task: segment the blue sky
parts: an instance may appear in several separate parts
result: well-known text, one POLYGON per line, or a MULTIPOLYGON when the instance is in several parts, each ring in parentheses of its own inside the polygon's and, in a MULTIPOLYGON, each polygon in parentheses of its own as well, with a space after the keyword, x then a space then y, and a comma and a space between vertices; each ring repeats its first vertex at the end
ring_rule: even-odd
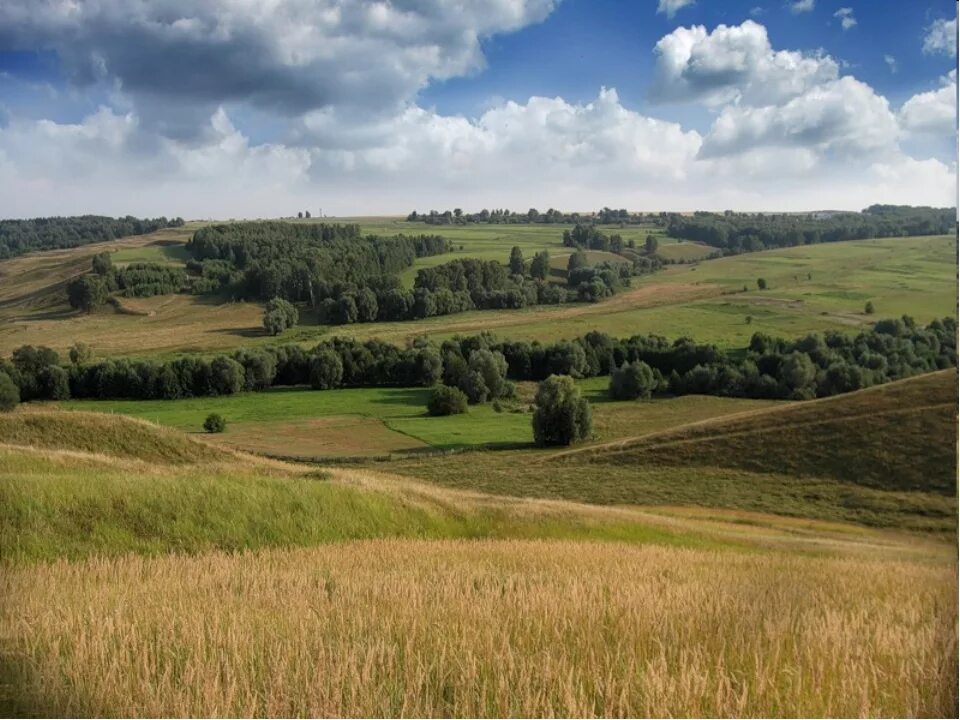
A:
POLYGON ((322 205, 341 213, 402 212, 415 207, 548 206, 585 209, 607 204, 642 209, 808 209, 829 205, 856 208, 873 201, 954 204, 956 182, 956 5, 954 1, 698 0, 274 0, 271 4, 232 0, 141 4, 122 0, 7 0, 0 5, 0 181, 11 190, 0 197, 0 216, 20 216, 61 212, 159 213, 197 216, 284 215, 299 204, 322 205))

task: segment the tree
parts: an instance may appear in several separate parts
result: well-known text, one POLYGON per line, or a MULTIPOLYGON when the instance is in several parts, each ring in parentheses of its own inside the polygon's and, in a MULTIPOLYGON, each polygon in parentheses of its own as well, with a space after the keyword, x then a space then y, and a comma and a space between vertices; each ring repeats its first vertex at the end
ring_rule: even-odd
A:
POLYGON ((245 371, 242 365, 231 358, 224 356, 217 356, 210 364, 210 388, 213 395, 231 395, 239 392, 243 389, 245 381, 245 371))
POLYGON ((224 417, 216 413, 212 413, 208 415, 203 424, 204 430, 209 433, 223 433, 226 427, 226 421, 224 417))
POLYGON ((88 313, 101 306, 106 301, 108 293, 105 283, 99 276, 85 275, 71 281, 67 287, 68 300, 71 307, 88 313))
POLYGON ((92 268, 94 273, 103 276, 109 274, 113 267, 110 253, 106 252, 102 252, 95 255, 92 260, 92 268))
POLYGON ((378 311, 378 306, 376 294, 371 289, 364 287, 359 290, 356 294, 355 299, 357 310, 357 322, 372 322, 377 319, 378 311))
POLYGON ((296 308, 289 302, 279 297, 275 297, 266 304, 263 320, 263 327, 272 335, 277 336, 286 329, 297 324, 299 318, 299 314, 296 308))
POLYGON ((57 365, 50 365, 43 369, 39 376, 40 391, 43 398, 54 400, 68 400, 70 397, 69 375, 65 369, 57 365))
POLYGON ((582 249, 578 249, 568 257, 567 270, 568 276, 576 270, 590 266, 586 253, 582 249))
POLYGON ((866 302, 864 310, 865 314, 871 315, 875 313, 875 309, 874 305, 871 300, 866 302))
POLYGON ((13 410, 20 401, 20 392, 18 387, 13 381, 8 374, 4 372, 0 372, 0 412, 7 412, 13 410))
POLYGON ((759 290, 766 290, 768 286, 767 281, 763 278, 758 278, 757 281, 757 285, 759 290))
POLYGON ((656 254, 659 246, 659 242, 656 236, 652 235, 647 235, 645 242, 645 251, 647 255, 652 256, 656 254))
POLYGON ((548 277, 550 268, 549 257, 549 252, 545 250, 536 254, 530 264, 530 276, 536 279, 544 280, 548 277))
POLYGON ((467 365, 467 373, 461 381, 461 388, 466 394, 471 403, 481 403, 489 399, 495 399, 509 395, 512 389, 506 378, 508 367, 505 357, 502 353, 481 348, 471 352, 467 365))
POLYGON ((310 211, 305 211, 304 213, 304 217, 308 219, 311 218, 311 214, 310 211))
POLYGON ((72 364, 79 365, 89 362, 93 357, 93 351, 88 345, 82 342, 77 342, 69 349, 69 357, 72 364))
POLYGON ((523 275, 524 271, 524 258, 520 247, 514 246, 511 250, 509 262, 509 266, 511 274, 518 275, 523 275))
POLYGON ((437 385, 432 390, 427 403, 428 413, 433 416, 444 416, 463 413, 467 412, 467 397, 460 389, 444 385, 437 385))
POLYGON ((589 405, 572 378, 568 376, 552 375, 538 385, 535 402, 536 406, 532 421, 535 441, 538 446, 567 445, 588 438, 592 431, 592 419, 589 405))
POLYGON ((658 381, 653 369, 646 363, 638 360, 632 363, 625 363, 611 374, 609 389, 610 396, 616 400, 634 400, 640 398, 649 398, 658 385, 658 381))
POLYGON ((303 219, 303 213, 302 211, 298 211, 297 215, 298 219, 303 219))
POLYGON ((322 390, 332 389, 341 385, 344 372, 343 363, 339 354, 332 350, 326 349, 320 351, 311 358, 309 369, 310 384, 313 389, 322 390))

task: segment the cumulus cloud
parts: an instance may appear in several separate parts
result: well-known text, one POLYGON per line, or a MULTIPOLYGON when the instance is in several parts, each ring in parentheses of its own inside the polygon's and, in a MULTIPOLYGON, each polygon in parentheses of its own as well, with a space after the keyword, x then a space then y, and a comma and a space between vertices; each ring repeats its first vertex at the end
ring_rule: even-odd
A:
POLYGON ((90 66, 115 89, 104 106, 74 124, 12 116, 0 126, 0 214, 23 216, 90 212, 182 215, 192 217, 273 216, 307 206, 342 215, 454 206, 589 208, 610 205, 642 209, 809 209, 826 205, 855 208, 875 202, 951 203, 956 169, 937 160, 915 160, 902 152, 899 137, 942 132, 949 92, 957 93, 955 72, 934 92, 917 94, 896 113, 867 84, 840 75, 837 63, 823 55, 772 49, 763 25, 678 28, 657 43, 657 98, 708 102, 718 114, 706 134, 626 108, 614 89, 603 88, 589 103, 535 95, 522 102, 497 100, 477 117, 445 116, 414 103, 416 90, 432 79, 469 72, 483 62, 477 39, 535 21, 554 6, 553 0, 483 0, 454 7, 439 0, 395 0, 391 3, 277 0, 265 11, 252 0, 214 0, 189 14, 181 0, 145 2, 41 0, 36 19, 27 16, 25 2, 0 2, 0 36, 13 26, 57 42, 75 39, 76 56, 64 61, 73 73, 90 66), (123 62, 137 40, 150 37, 146 53, 191 47, 185 35, 210 52, 221 46, 226 55, 191 69, 185 90, 166 89, 170 78, 149 79, 123 62), (131 36, 120 42, 76 19, 105 8, 118 8, 117 28, 131 36), (277 121, 267 142, 254 141, 242 130, 251 105, 277 121), (235 77, 241 47, 251 54, 249 79, 235 77), (386 77, 391 88, 377 96, 374 90, 386 77), (211 20, 207 7, 230 8, 211 20), (328 67, 335 77, 313 77, 319 68, 328 67), (222 88, 214 77, 221 70, 228 75, 222 88))
POLYGON ((850 29, 857 25, 857 21, 854 15, 853 8, 849 7, 842 7, 834 13, 834 17, 839 19, 842 29, 845 31, 850 29))
POLYGON ((844 77, 813 88, 784 104, 761 107, 731 106, 724 108, 705 139, 701 153, 703 157, 721 157, 760 147, 801 147, 817 153, 844 157, 894 148, 898 137, 899 127, 886 99, 878 95, 867 85, 851 77, 844 77))
POLYGON ((779 102, 801 94, 809 88, 837 78, 839 71, 837 63, 828 56, 790 51, 773 51, 764 25, 748 20, 738 26, 720 25, 710 33, 703 26, 681 27, 661 39, 655 46, 656 68, 651 97, 659 101, 702 101, 711 104, 721 104, 734 101, 754 105, 762 105, 779 102))
POLYGON ((916 94, 906 101, 899 112, 899 119, 902 127, 908 132, 946 136, 953 136, 957 129, 957 71, 953 70, 941 80, 942 86, 937 90, 916 94))
MULTIPOLYGON (((171 108, 203 119, 222 103, 243 102, 294 116, 319 107, 354 106, 369 112, 392 112, 430 81, 472 73, 484 66, 480 38, 517 29, 546 18, 558 0, 479 0, 451 7, 442 0, 356 0, 348 3, 337 0, 209 0, 199 3, 182 0, 6 0, 0 4, 0 48, 33 50, 42 48, 56 51, 71 82, 80 86, 100 82, 114 83, 150 111, 141 116, 167 115, 171 108)), ((171 122, 171 135, 190 130, 171 122)))
POLYGON ((695 0, 659 0, 658 4, 657 13, 664 14, 669 18, 673 18, 678 11, 683 8, 694 4, 695 0))
POLYGON ((945 54, 953 57, 957 57, 957 18, 951 20, 939 19, 932 23, 927 29, 923 44, 923 52, 929 54, 945 54))
POLYGON ((789 3, 790 12, 794 14, 799 14, 812 11, 815 6, 815 0, 795 0, 789 3))

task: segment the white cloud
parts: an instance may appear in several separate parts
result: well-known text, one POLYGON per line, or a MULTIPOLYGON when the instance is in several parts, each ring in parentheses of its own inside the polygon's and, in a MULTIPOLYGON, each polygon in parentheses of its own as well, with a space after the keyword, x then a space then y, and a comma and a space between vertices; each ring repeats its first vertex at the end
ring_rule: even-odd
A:
POLYGON ((906 101, 899 112, 900 125, 908 132, 951 136, 955 135, 957 128, 957 71, 953 70, 942 79, 942 87, 937 90, 916 94, 906 101))
POLYGON ((923 52, 929 54, 945 54, 953 57, 957 57, 957 18, 951 20, 939 19, 932 23, 927 29, 923 44, 923 52))
POLYGON ((798 14, 812 11, 815 6, 815 0, 795 0, 788 5, 792 14, 798 14))
POLYGON ((368 112, 393 112, 429 82, 469 74, 484 67, 480 39, 518 29, 546 18, 558 0, 477 0, 453 4, 440 0, 350 0, 270 0, 143 1, 123 0, 4 0, 0 5, 0 47, 7 49, 55 49, 71 82, 77 86, 113 82, 141 108, 141 116, 169 136, 182 136, 202 127, 210 113, 223 103, 247 103, 292 117, 314 108, 352 106, 368 112))
POLYGON ((669 18, 673 18, 680 9, 694 4, 695 0, 659 0, 658 4, 657 13, 664 14, 669 18))
POLYGON ((895 148, 899 131, 898 123, 885 98, 879 96, 867 85, 851 77, 844 77, 813 88, 781 105, 773 105, 757 108, 731 105, 724 108, 706 137, 701 152, 702 157, 718 157, 737 154, 751 148, 768 147, 798 147, 823 155, 846 157, 895 148))
MULTIPOLYGON (((798 210, 828 206, 854 209, 876 202, 952 203, 956 168, 935 159, 915 159, 904 154, 900 138, 945 132, 948 92, 957 93, 955 72, 939 90, 914 96, 896 113, 866 83, 840 75, 836 61, 822 55, 772 49, 764 26, 748 21, 739 26, 678 28, 657 43, 658 98, 707 102, 718 113, 707 134, 625 108, 614 89, 602 89, 591 103, 536 96, 521 102, 495 100, 478 117, 446 116, 414 103, 415 88, 444 72, 466 72, 483 58, 469 49, 488 27, 507 28, 528 22, 555 3, 485 0, 484 7, 495 17, 430 21, 441 0, 397 0, 389 5, 278 0, 273 12, 318 11, 305 35, 312 37, 323 23, 375 39, 357 41, 363 53, 381 45, 385 53, 369 62, 370 73, 391 76, 390 63, 415 69, 409 82, 378 103, 362 105, 371 77, 358 70, 353 94, 304 107, 281 120, 273 142, 254 142, 243 130, 248 105, 258 105, 270 88, 254 82, 237 99, 171 102, 156 91, 132 95, 127 85, 105 106, 75 124, 12 116, 0 129, 0 216, 87 212, 182 215, 190 217, 273 216, 309 206, 340 214, 402 212, 433 207, 555 207, 585 209, 607 205, 651 210, 690 209, 798 210), (193 134, 171 132, 152 115, 160 104, 186 116, 193 134), (432 51, 424 34, 442 27, 467 39, 438 37, 432 51), (414 13, 429 29, 407 28, 403 13, 414 13), (362 6, 367 12, 350 25, 344 18, 362 6), (323 15, 316 7, 342 9, 323 15)), ((298 35, 295 23, 266 16, 259 21, 295 35, 255 49, 270 56, 252 64, 278 68, 279 77, 298 77, 298 61, 316 69, 314 54, 329 54, 347 86, 359 52, 345 39, 317 49, 298 35)), ((226 26, 203 24, 204 8, 150 32, 202 38, 208 46, 226 26)), ((246 19, 261 6, 251 0, 229 6, 246 19)), ((67 13, 59 24, 71 25, 70 4, 50 0, 44 8, 57 6, 67 13)), ((312 92, 335 87, 323 78, 310 80, 312 92)), ((232 36, 222 38, 225 53, 244 43, 232 36)), ((120 1, 76 2, 86 11, 120 1)), ((108 73, 119 56, 107 54, 102 65, 108 73)), ((142 11, 153 18, 157 3, 145 3, 142 11)), ((0 16, 18 6, 0 4, 0 16)), ((248 28, 247 42, 259 36, 248 28)))
POLYGON ((779 102, 799 95, 809 88, 837 78, 839 70, 837 63, 828 56, 790 51, 773 51, 764 25, 748 20, 738 26, 720 25, 709 34, 704 26, 680 27, 661 39, 654 48, 657 56, 654 82, 651 91, 653 99, 663 101, 702 101, 712 105, 735 101, 753 105, 764 105, 779 102))
POLYGON ((886 53, 883 57, 884 62, 888 67, 891 73, 896 73, 898 70, 898 64, 896 58, 886 53))
POLYGON ((845 31, 850 29, 857 25, 857 21, 854 15, 853 9, 850 7, 842 7, 834 13, 834 17, 839 18, 843 30, 845 31))

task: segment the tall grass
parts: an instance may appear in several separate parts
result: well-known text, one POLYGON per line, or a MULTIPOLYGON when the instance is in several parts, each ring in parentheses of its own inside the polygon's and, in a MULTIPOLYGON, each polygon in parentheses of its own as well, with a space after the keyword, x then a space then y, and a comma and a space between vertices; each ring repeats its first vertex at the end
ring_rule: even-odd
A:
POLYGON ((957 716, 957 584, 952 565, 745 554, 622 544, 526 541, 418 541, 376 540, 305 550, 269 551, 257 554, 91 560, 6 569, 0 582, 7 712, 84 716, 957 716))

